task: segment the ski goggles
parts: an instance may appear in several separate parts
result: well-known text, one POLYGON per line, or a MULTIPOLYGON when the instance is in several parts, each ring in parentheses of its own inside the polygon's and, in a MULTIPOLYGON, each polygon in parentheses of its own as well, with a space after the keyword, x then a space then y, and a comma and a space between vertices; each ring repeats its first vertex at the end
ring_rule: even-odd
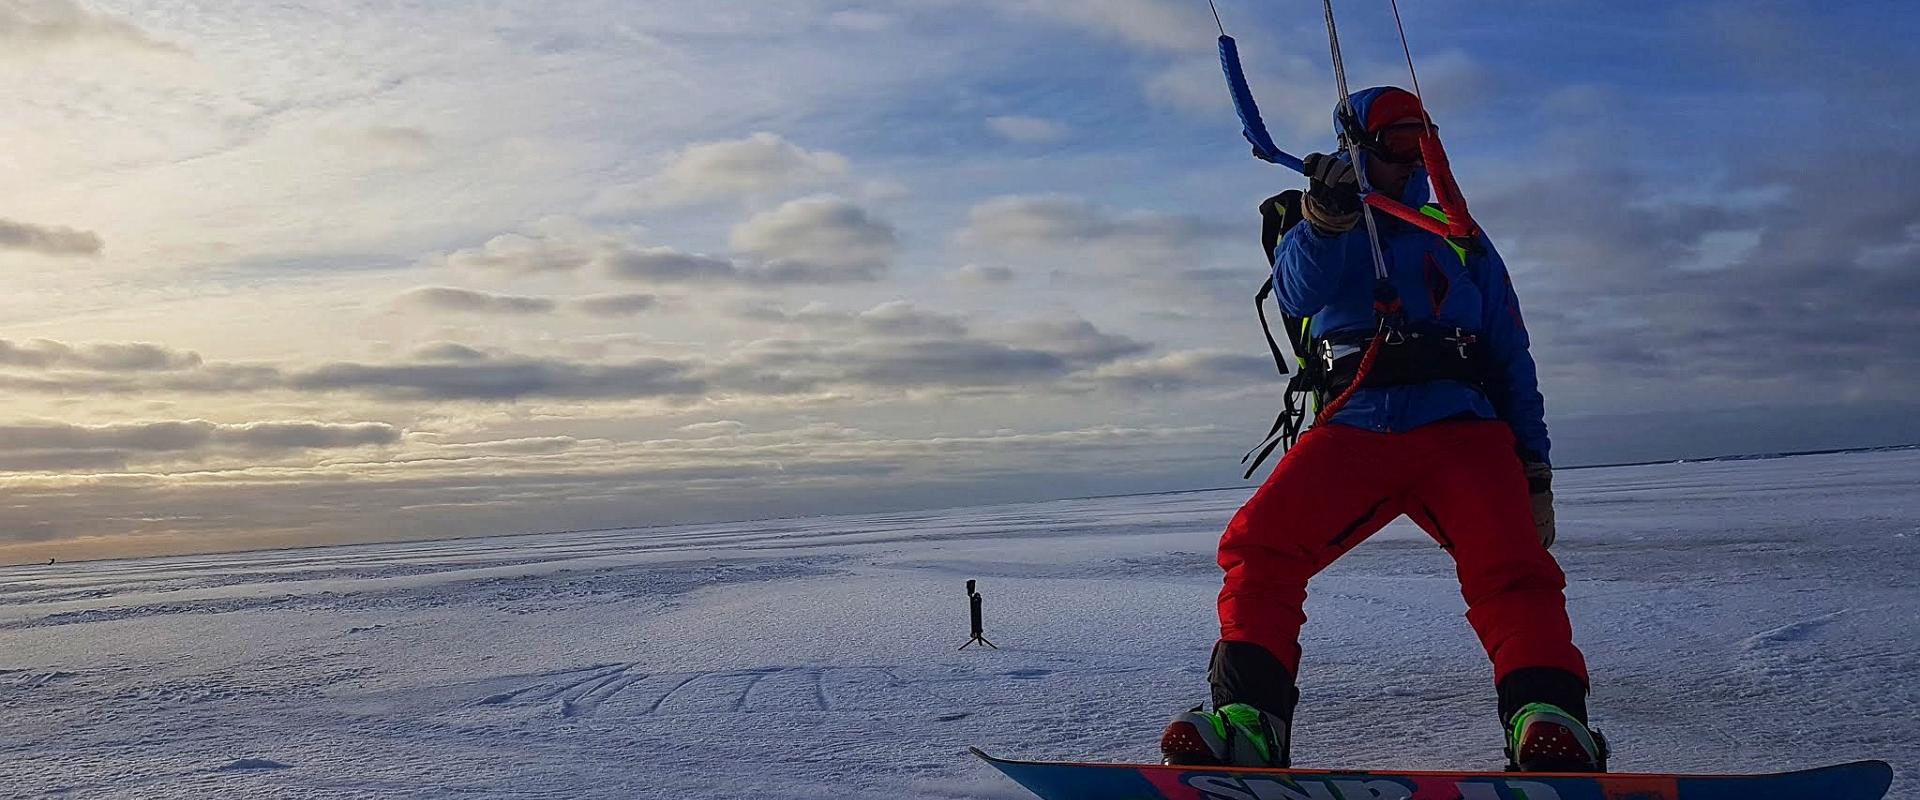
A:
POLYGON ((1437 130, 1437 126, 1431 126, 1415 122, 1390 125, 1373 133, 1374 145, 1373 149, 1376 155, 1389 162, 1405 164, 1421 162, 1422 158, 1420 143, 1428 130, 1437 130))

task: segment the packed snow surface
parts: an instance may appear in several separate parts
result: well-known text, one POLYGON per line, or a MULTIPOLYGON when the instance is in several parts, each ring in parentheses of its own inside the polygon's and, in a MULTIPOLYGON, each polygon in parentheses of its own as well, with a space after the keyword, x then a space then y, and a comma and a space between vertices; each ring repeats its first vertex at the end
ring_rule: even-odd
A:
MULTIPOLYGON (((963 752, 968 744, 1019 757, 1150 760, 1165 717, 1201 700, 1219 576, 1211 555, 1218 533, 1249 489, 893 514, 0 568, 0 797, 1021 798, 1024 792, 963 752), (993 650, 968 647, 964 579, 979 578, 993 650)), ((1596 722, 1614 739, 1619 770, 1772 771, 1861 758, 1886 758, 1899 770, 1893 797, 1920 796, 1920 450, 1567 471, 1558 477, 1560 543, 1578 639, 1592 662, 1596 722)), ((1466 623, 1447 555, 1403 521, 1353 552, 1312 585, 1296 758, 1304 766, 1491 769, 1501 762, 1488 665, 1466 623)))

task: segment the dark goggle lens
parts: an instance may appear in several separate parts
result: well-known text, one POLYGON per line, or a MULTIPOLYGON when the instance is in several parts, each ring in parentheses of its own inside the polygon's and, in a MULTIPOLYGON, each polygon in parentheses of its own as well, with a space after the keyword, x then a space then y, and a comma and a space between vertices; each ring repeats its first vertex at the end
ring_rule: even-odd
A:
POLYGON ((1412 162, 1422 160, 1420 142, 1427 130, 1426 126, 1415 124, 1402 124, 1388 127, 1378 133, 1379 150, 1384 157, 1401 162, 1412 162))

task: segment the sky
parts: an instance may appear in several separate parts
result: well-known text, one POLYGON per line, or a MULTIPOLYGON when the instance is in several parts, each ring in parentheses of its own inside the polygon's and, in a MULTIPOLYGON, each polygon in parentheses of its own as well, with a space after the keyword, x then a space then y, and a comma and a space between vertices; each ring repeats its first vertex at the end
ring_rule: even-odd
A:
MULTIPOLYGON (((889 510, 1230 485, 1281 399, 1250 300, 1263 278, 1256 205, 1301 179, 1249 158, 1217 68, 1214 19, 1199 0, 710 0, 706 2, 0 2, 0 474, 0 563, 889 510)), ((1912 90, 1920 12, 1897 2, 1412 2, 1401 8, 1423 88, 1475 213, 1507 260, 1528 318, 1559 465, 1920 442, 1920 93, 1912 90)), ((1294 153, 1330 149, 1334 88, 1318 4, 1293 0, 1220 0, 1276 138, 1294 153)), ((1387 2, 1336 3, 1353 85, 1407 82, 1387 2)))

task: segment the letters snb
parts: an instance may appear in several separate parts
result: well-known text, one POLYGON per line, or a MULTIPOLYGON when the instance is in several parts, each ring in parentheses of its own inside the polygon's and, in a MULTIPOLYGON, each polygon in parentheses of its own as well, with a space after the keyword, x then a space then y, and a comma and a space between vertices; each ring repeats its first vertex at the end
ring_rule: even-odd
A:
POLYGON ((1392 779, 1330 779, 1298 778, 1290 780, 1213 775, 1195 775, 1186 780, 1187 786, 1196 791, 1200 800, 1414 800, 1418 797, 1444 797, 1471 800, 1561 800, 1550 785, 1525 780, 1443 781, 1448 785, 1440 788, 1444 794, 1421 793, 1415 781, 1392 779))

